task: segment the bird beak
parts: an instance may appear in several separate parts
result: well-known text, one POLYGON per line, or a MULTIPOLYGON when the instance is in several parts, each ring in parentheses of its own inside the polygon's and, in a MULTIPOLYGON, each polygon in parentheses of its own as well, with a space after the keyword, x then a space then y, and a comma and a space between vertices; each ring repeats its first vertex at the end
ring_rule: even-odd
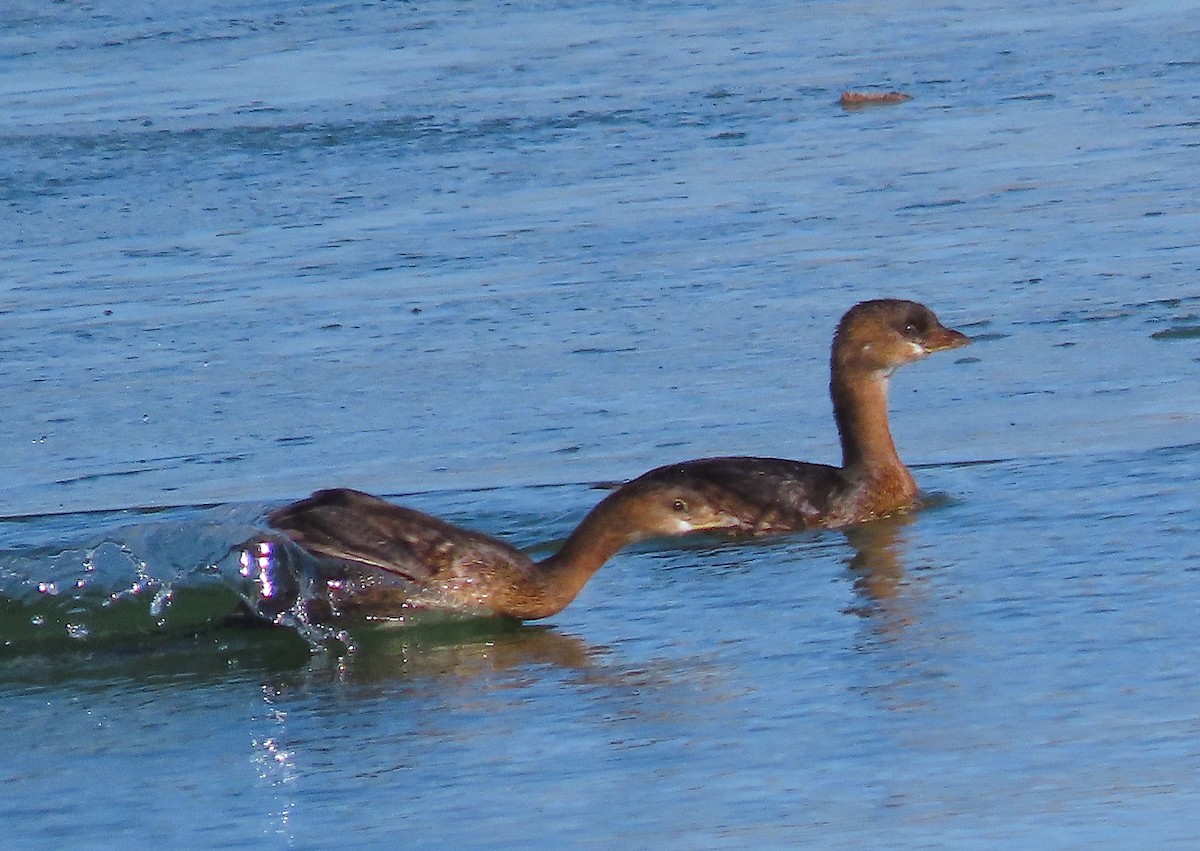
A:
POLYGON ((747 532, 755 530, 753 524, 748 523, 745 518, 729 512, 721 511, 700 531, 724 532, 729 533, 747 532))
POLYGON ((922 340, 922 345, 926 353, 931 353, 963 347, 971 342, 970 338, 959 331, 942 327, 929 332, 922 340))

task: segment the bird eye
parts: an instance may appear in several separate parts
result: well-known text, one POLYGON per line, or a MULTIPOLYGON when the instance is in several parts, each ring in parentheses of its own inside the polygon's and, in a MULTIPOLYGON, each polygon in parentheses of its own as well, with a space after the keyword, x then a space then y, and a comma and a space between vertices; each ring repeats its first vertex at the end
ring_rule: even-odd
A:
POLYGON ((672 505, 673 510, 682 513, 688 511, 688 503, 683 499, 677 498, 673 500, 672 505))
POLYGON ((912 323, 908 323, 905 327, 904 331, 906 336, 911 337, 917 337, 918 331, 916 325, 912 323))

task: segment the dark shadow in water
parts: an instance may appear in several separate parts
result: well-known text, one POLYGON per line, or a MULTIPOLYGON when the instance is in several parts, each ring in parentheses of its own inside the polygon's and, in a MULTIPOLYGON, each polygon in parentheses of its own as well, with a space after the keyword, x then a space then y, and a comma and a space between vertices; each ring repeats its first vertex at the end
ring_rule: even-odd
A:
POLYGON ((131 635, 116 639, 30 647, 0 655, 0 685, 19 684, 42 687, 81 682, 118 684, 165 685, 198 684, 225 681, 238 676, 257 678, 265 674, 300 670, 313 659, 310 645, 294 631, 270 628, 252 630, 216 626, 188 633, 131 635))
POLYGON ((349 624, 319 647, 293 629, 247 619, 234 619, 189 633, 128 635, 120 639, 36 648, 0 655, 0 683, 51 686, 72 681, 157 683, 214 682, 237 676, 291 682, 338 680, 357 683, 444 677, 462 680, 514 675, 523 669, 549 666, 578 671, 588 670, 604 651, 546 626, 532 626, 496 618, 477 618, 400 627, 374 624, 349 624))

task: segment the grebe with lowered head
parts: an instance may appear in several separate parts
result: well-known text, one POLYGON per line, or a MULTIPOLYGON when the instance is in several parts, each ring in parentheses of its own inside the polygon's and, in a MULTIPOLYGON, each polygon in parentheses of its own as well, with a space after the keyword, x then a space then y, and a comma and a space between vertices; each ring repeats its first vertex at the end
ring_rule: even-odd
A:
MULTIPOLYGON (((325 589, 315 601, 317 620, 347 615, 371 618, 398 618, 407 611, 429 609, 476 615, 538 620, 558 613, 575 598, 594 573, 615 553, 628 544, 650 537, 671 537, 698 531, 739 528, 740 519, 695 498, 688 488, 666 481, 631 482, 605 497, 584 518, 556 553, 538 562, 498 539, 442 521, 436 517, 351 489, 328 489, 268 514, 268 524, 318 560, 325 589)), ((281 544, 264 538, 247 546, 242 556, 245 575, 251 575, 257 562, 269 563, 281 544)), ((260 593, 268 597, 272 592, 265 565, 260 593)))
POLYGON ((739 516, 739 533, 755 535, 820 528, 837 528, 911 509, 919 503, 920 491, 911 473, 899 457, 889 427, 887 394, 889 377, 899 367, 937 352, 965 346, 970 340, 964 333, 944 327, 929 307, 910 301, 883 298, 854 305, 841 319, 832 343, 830 392, 844 459, 841 467, 773 458, 739 457, 708 458, 667 465, 644 474, 633 482, 670 484, 692 494, 692 500, 739 516))

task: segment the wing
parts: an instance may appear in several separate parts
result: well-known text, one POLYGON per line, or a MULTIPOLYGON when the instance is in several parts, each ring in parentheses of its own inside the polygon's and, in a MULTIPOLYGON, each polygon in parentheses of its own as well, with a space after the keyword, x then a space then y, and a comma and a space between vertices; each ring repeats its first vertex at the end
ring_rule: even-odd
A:
POLYGON ((464 565, 501 562, 520 563, 529 561, 519 551, 486 535, 458 527, 422 512, 396 505, 365 493, 348 489, 319 490, 310 497, 272 512, 267 518, 270 525, 283 532, 299 546, 315 555, 383 570, 422 584, 460 573, 464 565))
POLYGON ((844 476, 839 468, 784 459, 749 457, 720 457, 687 461, 655 469, 641 476, 673 481, 695 492, 704 499, 742 521, 737 531, 750 534, 766 534, 824 527, 830 525, 830 510, 835 499, 845 488, 844 476))

